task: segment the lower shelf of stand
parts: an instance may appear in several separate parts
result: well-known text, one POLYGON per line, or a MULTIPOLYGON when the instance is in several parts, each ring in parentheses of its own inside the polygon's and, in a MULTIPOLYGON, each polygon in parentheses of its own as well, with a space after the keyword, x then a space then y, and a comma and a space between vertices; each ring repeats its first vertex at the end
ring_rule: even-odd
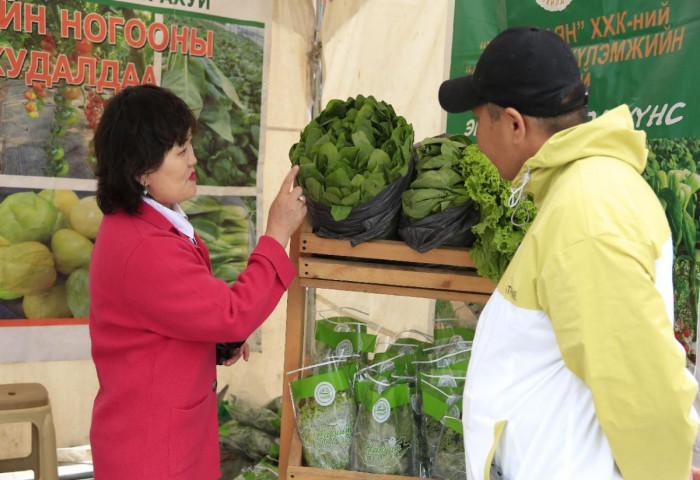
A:
POLYGON ((404 480, 413 479, 418 480, 419 477, 400 476, 396 475, 376 474, 363 472, 317 468, 302 466, 302 444, 297 430, 295 426, 291 436, 289 462, 286 472, 286 480, 324 480, 328 479, 339 480, 404 480))
POLYGON ((287 478, 291 480, 324 480, 328 479, 347 480, 404 480, 419 477, 413 477, 379 474, 372 474, 364 472, 360 472, 343 470, 336 470, 316 468, 301 466, 294 466, 290 465, 287 469, 287 478))

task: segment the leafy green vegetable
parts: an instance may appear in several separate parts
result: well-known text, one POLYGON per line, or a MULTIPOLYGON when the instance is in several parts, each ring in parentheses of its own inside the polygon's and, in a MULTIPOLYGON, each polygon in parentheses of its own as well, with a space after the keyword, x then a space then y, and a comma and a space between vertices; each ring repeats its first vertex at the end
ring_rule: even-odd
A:
POLYGON ((413 475, 414 461, 413 455, 414 421, 410 400, 409 388, 407 384, 389 385, 379 382, 387 389, 377 388, 377 381, 366 379, 363 398, 359 407, 352 444, 351 466, 353 470, 363 472, 400 475, 413 475))
POLYGON ((433 476, 436 455, 441 437, 443 433, 443 418, 447 415, 457 418, 461 418, 461 405, 463 385, 455 386, 437 386, 423 379, 420 384, 423 409, 421 430, 426 450, 426 464, 429 476, 433 476))
POLYGON ((349 469, 349 452, 356 411, 357 407, 350 391, 338 392, 332 407, 323 407, 312 401, 300 407, 297 422, 299 431, 304 447, 304 457, 308 466, 321 468, 340 469, 349 469))
POLYGON ((57 275, 54 258, 47 246, 34 240, 0 247, 0 293, 11 298, 16 295, 40 294, 52 286, 56 279, 57 275))
MULTIPOLYGON (((289 382, 295 406, 297 428, 302 442, 304 458, 308 466, 317 468, 348 469, 350 465, 350 448, 357 408, 350 386, 350 382, 344 370, 339 369, 289 382)), ((311 366, 310 369, 317 370, 316 366, 311 366)))
POLYGON ((451 480, 464 480, 466 477, 466 460, 464 446, 463 427, 459 418, 445 416, 443 419, 443 425, 433 463, 433 470, 432 475, 434 479, 451 480))
POLYGON ((275 458, 279 458, 279 438, 265 432, 254 427, 240 424, 234 420, 230 420, 219 427, 219 442, 234 450, 243 454, 252 460, 257 461, 266 456, 270 456, 275 458))
POLYGON ((280 429, 281 419, 279 414, 265 407, 255 408, 241 401, 234 398, 232 402, 225 402, 224 407, 231 418, 240 424, 254 427, 271 435, 280 436, 280 429))
POLYGON ((392 106, 373 97, 359 95, 344 101, 337 99, 330 101, 322 112, 305 127, 298 142, 291 147, 289 154, 292 165, 300 165, 299 182, 308 197, 314 201, 330 206, 333 219, 339 221, 347 218, 354 207, 371 199, 394 180, 407 174, 412 152, 412 146, 414 135, 413 128, 402 116, 397 116, 392 106))
POLYGON ((465 187, 460 164, 464 148, 473 142, 463 135, 456 135, 448 138, 442 137, 426 138, 416 149, 417 158, 416 171, 416 177, 402 196, 402 212, 409 221, 414 222, 433 214, 441 212, 453 206, 459 205, 469 200, 468 192, 465 187))
POLYGON ((656 194, 665 210, 674 242, 674 256, 675 260, 673 276, 675 304, 675 325, 676 337, 685 348, 689 359, 694 362, 696 354, 693 341, 696 337, 696 327, 698 315, 697 306, 700 293, 700 207, 698 209, 700 185, 700 138, 661 138, 648 140, 649 151, 646 168, 642 174, 656 194))
MULTIPOLYGON (((511 221, 512 209, 507 205, 510 194, 510 183, 501 178, 496 168, 475 143, 466 147, 461 162, 462 173, 465 179, 465 186, 469 196, 478 207, 480 214, 480 221, 471 229, 477 238, 469 253, 477 269, 477 273, 496 282, 500 279, 522 240, 529 224, 522 227, 515 227, 511 221)), ((533 202, 528 198, 515 212, 513 220, 519 224, 534 220, 536 210, 533 202)))
POLYGON ((264 458, 254 466, 248 468, 244 468, 233 480, 278 480, 279 475, 278 466, 274 463, 266 458, 264 458))
MULTIPOLYGON (((186 56, 172 53, 166 58, 167 64, 163 77, 162 85, 172 89, 185 100, 198 116, 198 130, 193 139, 193 147, 199 162, 195 167, 199 183, 207 185, 255 185, 259 148, 263 61, 263 43, 231 31, 225 25, 205 19, 189 18, 188 25, 202 31, 210 30, 216 35, 217 45, 212 58, 186 56)), ((178 23, 178 16, 166 17, 165 22, 178 23)))
POLYGON ((231 284, 237 279, 241 271, 245 269, 250 250, 250 216, 247 208, 240 205, 232 205, 224 204, 219 198, 208 196, 196 196, 180 205, 187 215, 189 220, 208 249, 212 266, 212 271, 215 276, 231 284))
POLYGON ((313 357, 313 362, 318 363, 332 357, 337 358, 348 357, 355 354, 359 354, 357 359, 361 365, 366 363, 368 354, 374 351, 377 335, 367 333, 367 324, 352 317, 339 316, 315 321, 315 337, 313 357))
MULTIPOLYGON (((460 344, 458 346, 463 347, 471 344, 467 343, 473 341, 475 334, 476 326, 468 326, 464 327, 460 326, 445 325, 441 325, 441 328, 434 328, 434 341, 435 345, 440 345, 450 343, 460 344)), ((440 325, 436 320, 436 327, 440 325)))

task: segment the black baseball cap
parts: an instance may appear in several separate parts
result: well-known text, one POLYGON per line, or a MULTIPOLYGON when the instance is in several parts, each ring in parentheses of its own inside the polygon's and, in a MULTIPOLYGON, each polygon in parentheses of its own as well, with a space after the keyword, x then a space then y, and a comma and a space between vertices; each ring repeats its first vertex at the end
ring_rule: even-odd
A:
POLYGON ((497 35, 486 47, 478 60, 473 74, 443 81, 439 90, 439 102, 443 109, 450 113, 461 113, 488 102, 504 107, 512 107, 523 114, 538 117, 551 117, 565 114, 588 103, 588 91, 581 79, 577 61, 571 49, 561 37, 550 31, 528 26, 507 28, 497 35))

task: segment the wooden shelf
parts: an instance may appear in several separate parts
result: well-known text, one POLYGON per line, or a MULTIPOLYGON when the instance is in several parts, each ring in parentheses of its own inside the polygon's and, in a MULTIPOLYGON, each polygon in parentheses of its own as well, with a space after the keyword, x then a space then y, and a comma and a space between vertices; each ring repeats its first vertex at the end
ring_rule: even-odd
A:
MULTIPOLYGON (((290 257, 297 266, 299 274, 290 287, 287 297, 287 316, 284 363, 284 371, 288 372, 302 367, 304 335, 304 313, 306 289, 315 288, 485 303, 497 285, 477 274, 467 248, 442 247, 420 254, 401 241, 389 240, 372 240, 354 246, 348 241, 321 238, 312 233, 310 225, 306 221, 290 241, 290 257)), ((295 424, 289 392, 289 381, 284 374, 279 475, 280 479, 293 480, 351 479, 394 480, 411 478, 392 475, 382 475, 351 471, 311 468, 302 465, 302 446, 295 424)))

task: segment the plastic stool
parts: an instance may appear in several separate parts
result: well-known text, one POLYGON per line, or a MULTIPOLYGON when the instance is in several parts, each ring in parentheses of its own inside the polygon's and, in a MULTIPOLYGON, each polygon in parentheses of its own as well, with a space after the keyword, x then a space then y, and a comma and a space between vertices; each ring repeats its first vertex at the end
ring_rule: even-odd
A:
POLYGON ((22 458, 15 458, 0 460, 0 472, 12 472, 28 470, 33 470, 35 480, 58 480, 56 440, 50 404, 47 390, 40 384, 36 383, 0 384, 0 424, 13 423, 32 422, 32 450, 29 456, 22 458))

